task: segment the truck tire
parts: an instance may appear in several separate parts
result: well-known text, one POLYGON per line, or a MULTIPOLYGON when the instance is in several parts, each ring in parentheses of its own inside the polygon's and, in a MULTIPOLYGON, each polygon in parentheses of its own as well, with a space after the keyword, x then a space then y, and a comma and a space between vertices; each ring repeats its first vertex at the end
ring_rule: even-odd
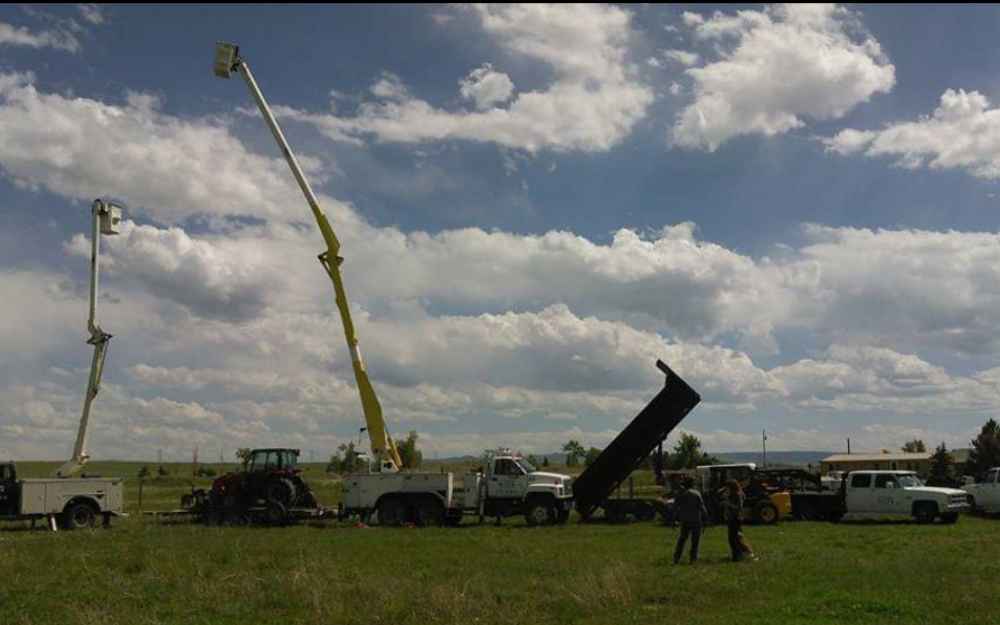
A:
POLYGON ((761 501, 754 506, 753 513, 753 518, 754 522, 765 525, 772 525, 778 522, 779 515, 777 507, 771 501, 761 501))
POLYGON ((530 526, 552 525, 556 520, 557 516, 555 509, 551 503, 540 498, 529 500, 525 513, 526 522, 530 526))
POLYGON ((437 527, 442 525, 444 521, 445 512, 443 504, 435 499, 425 498, 416 502, 415 507, 416 526, 425 527, 437 527))
POLYGON ((913 511, 913 515, 918 523, 925 524, 931 523, 937 515, 937 508, 935 504, 928 502, 919 502, 914 505, 913 511))
POLYGON ((69 530, 91 528, 95 526, 97 516, 93 506, 86 502, 71 502, 65 509, 62 516, 62 523, 65 529, 69 530))
POLYGON ((406 508, 402 501, 393 497, 383 498, 378 504, 377 511, 380 526, 400 526, 404 523, 406 514, 406 508))
POLYGON ((948 524, 953 524, 957 522, 959 518, 959 513, 955 512, 947 513, 941 515, 942 522, 948 524))

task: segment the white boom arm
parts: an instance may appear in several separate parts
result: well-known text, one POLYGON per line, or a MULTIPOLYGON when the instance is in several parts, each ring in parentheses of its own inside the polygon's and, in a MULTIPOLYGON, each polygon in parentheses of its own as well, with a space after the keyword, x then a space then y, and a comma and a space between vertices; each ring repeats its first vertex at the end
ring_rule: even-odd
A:
POLYGON ((99 391, 108 345, 112 335, 103 331, 97 322, 97 305, 99 282, 99 254, 101 234, 113 235, 120 233, 121 208, 111 203, 98 199, 92 204, 92 249, 91 262, 90 303, 88 326, 90 337, 86 342, 94 346, 94 350, 81 418, 77 435, 71 458, 56 471, 56 477, 68 477, 79 471, 89 459, 86 449, 86 443, 91 405, 99 391))

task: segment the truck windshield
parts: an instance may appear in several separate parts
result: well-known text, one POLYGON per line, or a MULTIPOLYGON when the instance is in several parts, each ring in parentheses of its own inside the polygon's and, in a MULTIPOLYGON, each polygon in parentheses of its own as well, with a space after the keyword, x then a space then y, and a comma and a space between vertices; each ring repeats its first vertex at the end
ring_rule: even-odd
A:
POLYGON ((526 460, 518 457, 515 461, 521 468, 525 473, 531 473, 536 471, 536 469, 531 463, 526 460))
POLYGON ((917 487, 924 486, 922 482, 917 476, 913 475, 900 475, 896 478, 900 487, 917 487))

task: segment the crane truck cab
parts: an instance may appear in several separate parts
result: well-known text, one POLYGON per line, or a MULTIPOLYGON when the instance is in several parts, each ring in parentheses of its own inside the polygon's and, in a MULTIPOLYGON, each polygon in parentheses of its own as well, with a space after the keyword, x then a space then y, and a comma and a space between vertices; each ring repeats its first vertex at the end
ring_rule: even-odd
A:
POLYGON ((969 495, 969 505, 972 510, 993 514, 1000 513, 1000 467, 993 467, 978 479, 966 484, 963 488, 969 495))
POLYGON ((464 482, 464 508, 475 509, 479 515, 500 518, 523 514, 529 525, 542 525, 567 522, 573 503, 571 476, 539 471, 525 459, 507 449, 500 449, 488 454, 482 471, 466 474, 464 482))

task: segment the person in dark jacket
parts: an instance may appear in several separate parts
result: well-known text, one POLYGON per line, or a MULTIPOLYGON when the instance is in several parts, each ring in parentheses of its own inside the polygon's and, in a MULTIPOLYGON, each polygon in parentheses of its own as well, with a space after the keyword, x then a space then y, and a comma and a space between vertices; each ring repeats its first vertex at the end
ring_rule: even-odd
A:
POLYGON ((691 538, 690 561, 693 565, 698 559, 698 551, 703 528, 708 519, 708 513, 702 497, 701 493, 694 488, 694 480, 688 476, 683 482, 684 490, 676 496, 674 501, 676 517, 681 527, 674 553, 674 564, 679 564, 688 538, 691 538))
POLYGON ((729 480, 726 485, 726 491, 722 497, 721 506, 724 518, 727 524, 728 534, 728 540, 731 552, 732 561, 739 562, 746 557, 756 561, 757 558, 745 540, 742 533, 742 516, 745 499, 743 491, 739 483, 735 480, 729 480))

